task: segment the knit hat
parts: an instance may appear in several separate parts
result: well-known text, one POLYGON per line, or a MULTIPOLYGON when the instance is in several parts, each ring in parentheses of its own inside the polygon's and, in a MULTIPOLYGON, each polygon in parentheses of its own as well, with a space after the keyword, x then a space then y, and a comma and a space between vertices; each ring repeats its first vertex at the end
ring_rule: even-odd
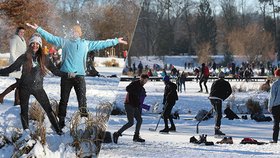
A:
POLYGON ((218 78, 224 78, 225 76, 226 75, 222 72, 221 71, 218 75, 218 78))
POLYGON ((39 47, 42 47, 42 40, 40 34, 36 33, 32 35, 29 41, 29 45, 32 43, 36 42, 37 43, 41 46, 39 47))
POLYGON ((274 74, 275 76, 280 77, 280 68, 277 68, 274 72, 274 74))
POLYGON ((169 75, 168 77, 167 75, 163 77, 163 81, 166 82, 170 80, 169 75))

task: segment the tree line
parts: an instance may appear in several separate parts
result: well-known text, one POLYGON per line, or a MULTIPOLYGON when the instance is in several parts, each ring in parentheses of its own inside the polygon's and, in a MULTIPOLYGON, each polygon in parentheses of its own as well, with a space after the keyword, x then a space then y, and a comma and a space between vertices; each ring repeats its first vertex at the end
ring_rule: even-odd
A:
MULTIPOLYGON (((84 39, 104 39, 123 36, 130 42, 130 45, 116 47, 119 57, 123 50, 128 50, 129 56, 154 55, 158 56, 183 54, 186 55, 198 55, 200 62, 206 62, 210 60, 209 55, 215 55, 220 54, 228 56, 226 59, 231 59, 230 56, 237 55, 243 55, 247 57, 249 61, 262 61, 273 60, 275 57, 275 52, 279 52, 280 35, 278 12, 279 13, 280 0, 255 0, 254 3, 257 4, 257 8, 250 8, 247 0, 218 0, 216 1, 204 0, 103 0, 8 0, 1 0, 0 5, 0 52, 8 52, 9 48, 8 43, 9 39, 13 34, 17 26, 24 26, 26 22, 36 23, 55 35, 62 36, 66 36, 70 25, 78 23, 82 26, 84 39)), ((27 30, 26 38, 30 37, 32 30, 27 30)))

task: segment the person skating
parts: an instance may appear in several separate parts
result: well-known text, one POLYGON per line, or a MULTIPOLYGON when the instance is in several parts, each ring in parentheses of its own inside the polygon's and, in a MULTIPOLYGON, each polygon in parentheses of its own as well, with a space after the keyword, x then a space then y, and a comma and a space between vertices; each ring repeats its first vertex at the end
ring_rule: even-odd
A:
POLYGON ((62 48, 62 64, 60 70, 65 73, 75 73, 76 77, 72 78, 62 77, 60 87, 61 85, 61 97, 59 105, 59 111, 58 115, 59 119, 59 124, 62 129, 65 125, 65 119, 67 111, 66 112, 71 89, 74 87, 78 102, 79 110, 81 114, 80 117, 88 117, 88 112, 86 98, 86 83, 84 78, 86 74, 85 66, 86 64, 86 58, 88 53, 93 51, 102 49, 120 44, 126 44, 128 43, 122 39, 124 38, 107 39, 109 40, 92 41, 81 39, 82 33, 81 27, 78 25, 73 25, 70 34, 70 38, 68 39, 52 35, 40 27, 36 24, 32 25, 28 23, 26 24, 34 29, 48 42, 58 47, 62 48))
POLYGON ((142 122, 141 109, 142 111, 141 104, 141 96, 146 93, 144 87, 143 87, 147 82, 149 78, 147 74, 143 74, 140 76, 140 80, 136 80, 130 83, 126 88, 127 93, 125 101, 125 108, 128 122, 124 125, 116 132, 113 133, 113 142, 117 144, 119 136, 122 136, 122 134, 124 131, 134 125, 134 119, 135 118, 137 122, 136 124, 135 131, 133 139, 133 141, 138 142, 145 142, 145 140, 140 137, 140 130, 142 122))
POLYGON ((214 131, 215 129, 215 135, 225 135, 220 129, 221 124, 222 112, 222 101, 229 97, 231 95, 232 91, 231 87, 228 81, 224 80, 225 74, 222 72, 220 72, 218 76, 218 80, 217 80, 212 84, 210 93, 209 97, 210 101, 216 112, 215 121, 215 126, 214 131))
POLYGON ((53 64, 46 55, 42 52, 42 42, 41 38, 39 34, 34 34, 29 41, 29 45, 28 49, 25 53, 18 57, 14 63, 8 67, 0 70, 0 74, 5 74, 13 72, 20 68, 22 65, 22 74, 20 78, 19 88, 20 88, 19 96, 20 98, 20 105, 21 111, 20 115, 23 128, 25 131, 29 129, 28 107, 30 95, 33 95, 43 108, 47 115, 51 123, 58 135, 64 134, 59 126, 58 121, 52 109, 47 95, 43 87, 43 78, 47 73, 47 68, 54 74, 58 76, 63 75, 53 64))
POLYGON ((202 63, 201 68, 200 79, 199 84, 200 88, 199 92, 203 92, 202 84, 203 82, 206 92, 207 93, 208 93, 208 89, 206 84, 209 78, 209 68, 204 64, 206 63, 202 63))
POLYGON ((166 132, 168 133, 170 131, 176 131, 176 129, 175 125, 173 121, 173 116, 171 115, 172 109, 178 99, 177 88, 176 84, 171 82, 169 76, 165 76, 163 79, 165 86, 163 101, 164 108, 162 114, 164 121, 165 127, 162 131, 161 129, 160 132, 166 132), (169 128, 168 124, 168 120, 170 121, 171 127, 169 128))
POLYGON ((280 70, 279 68, 274 71, 274 74, 277 79, 272 85, 271 87, 269 100, 268 105, 268 111, 273 114, 272 115, 274 119, 273 133, 272 137, 272 141, 269 143, 277 143, 278 141, 279 131, 280 113, 280 94, 279 96, 280 90, 280 70))

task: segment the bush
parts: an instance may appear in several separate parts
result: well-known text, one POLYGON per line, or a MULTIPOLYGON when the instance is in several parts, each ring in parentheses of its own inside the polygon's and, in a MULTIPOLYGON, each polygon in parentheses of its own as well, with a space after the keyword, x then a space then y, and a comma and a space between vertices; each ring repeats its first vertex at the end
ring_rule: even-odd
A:
POLYGON ((103 64, 107 67, 119 67, 119 63, 116 63, 118 62, 114 59, 110 60, 112 61, 106 61, 101 64, 103 64))

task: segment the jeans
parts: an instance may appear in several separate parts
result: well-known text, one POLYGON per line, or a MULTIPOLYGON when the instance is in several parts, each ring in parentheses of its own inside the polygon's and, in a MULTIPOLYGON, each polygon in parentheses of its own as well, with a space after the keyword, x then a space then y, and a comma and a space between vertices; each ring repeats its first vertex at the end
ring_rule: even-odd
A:
POLYGON ((174 121, 173 120, 173 116, 171 115, 172 109, 175 104, 175 101, 171 101, 173 102, 167 102, 165 103, 165 107, 163 113, 163 117, 165 125, 165 128, 168 128, 168 118, 171 124, 171 126, 175 127, 174 121))
POLYGON ((214 108, 216 112, 215 122, 215 126, 219 128, 220 128, 221 124, 222 112, 222 101, 217 99, 211 99, 210 101, 214 108))
POLYGON ((272 109, 272 114, 274 119, 273 134, 273 141, 277 142, 278 141, 279 131, 280 114, 280 105, 276 106, 275 105, 272 109))
POLYGON ((135 118, 137 122, 136 125, 135 131, 135 135, 139 135, 140 130, 142 122, 141 109, 140 107, 138 108, 131 106, 133 105, 125 104, 125 109, 127 114, 127 118, 128 122, 119 129, 118 132, 120 134, 124 131, 132 126, 133 126, 134 122, 134 118, 135 118))
POLYGON ((61 97, 59 105, 59 112, 58 114, 59 118, 63 118, 65 117, 67 112, 66 111, 69 99, 69 96, 72 88, 73 86, 77 97, 79 109, 81 113, 87 113, 86 93, 86 85, 85 81, 84 76, 77 76, 79 77, 72 78, 62 77, 61 80, 61 97))

